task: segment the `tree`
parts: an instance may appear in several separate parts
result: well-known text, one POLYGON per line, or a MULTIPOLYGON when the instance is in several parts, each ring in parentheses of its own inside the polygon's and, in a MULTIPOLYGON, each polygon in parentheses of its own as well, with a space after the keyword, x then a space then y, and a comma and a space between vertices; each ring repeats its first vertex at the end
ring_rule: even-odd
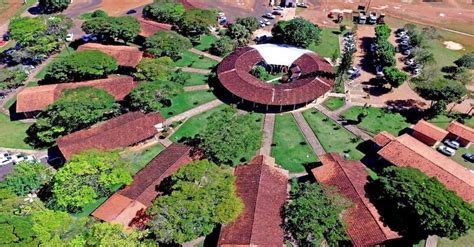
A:
POLYGON ((378 40, 376 51, 375 50, 376 56, 376 63, 384 67, 389 66, 393 66, 396 64, 395 53, 395 47, 387 40, 380 40, 379 42, 378 40))
POLYGON ((465 202, 454 192, 448 189, 434 177, 430 178, 415 168, 386 167, 379 176, 379 179, 373 182, 373 196, 377 203, 384 206, 379 208, 385 221, 393 229, 399 232, 405 236, 412 237, 416 239, 425 238, 429 235, 436 235, 440 237, 447 237, 451 239, 456 239, 466 233, 474 224, 474 210, 472 206, 465 202))
POLYGON ((199 36, 203 34, 206 34, 210 32, 209 27, 213 26, 217 24, 216 19, 217 21, 217 11, 213 10, 192 8, 186 11, 182 16, 182 17, 178 23, 179 31, 182 35, 189 37, 194 40, 198 40, 199 36))
POLYGON ((198 136, 201 141, 201 148, 205 151, 206 155, 216 162, 230 165, 244 153, 248 153, 257 149, 259 144, 259 140, 252 128, 253 125, 251 115, 236 115, 235 109, 231 108, 227 108, 223 113, 219 112, 211 115, 209 118, 209 122, 203 132, 198 136))
POLYGON ((27 77, 28 76, 25 71, 24 71, 19 67, 15 67, 13 68, 0 68, 0 89, 12 89, 17 88, 23 84, 27 77))
POLYGON ((51 13, 60 12, 64 10, 68 7, 71 2, 71 0, 39 0, 38 5, 42 7, 43 11, 46 13, 51 13))
POLYGON ((318 26, 302 18, 298 17, 288 21, 279 21, 272 29, 272 35, 274 39, 278 42, 286 43, 287 44, 305 48, 314 43, 319 43, 320 39, 320 34, 321 30, 318 26))
POLYGON ((31 228, 32 222, 31 217, 23 217, 10 214, 0 214, 0 227, 2 236, 0 239, 0 245, 5 246, 39 246, 39 241, 34 238, 34 233, 31 228))
POLYGON ((85 86, 72 89, 68 89, 64 90, 61 96, 56 102, 51 105, 38 116, 36 123, 31 126, 27 131, 28 137, 28 141, 33 145, 39 147, 49 147, 54 144, 55 140, 59 137, 81 129, 89 127, 96 123, 107 119, 115 114, 119 107, 115 102, 115 98, 102 89, 95 88, 90 86, 85 86))
POLYGON ((180 19, 183 14, 184 14, 185 10, 184 6, 180 3, 174 0, 156 0, 151 4, 145 6, 142 13, 144 17, 152 19, 162 23, 177 24, 180 19))
POLYGON ((184 72, 180 69, 177 69, 177 70, 173 72, 169 78, 169 80, 183 86, 185 85, 187 81, 191 79, 191 76, 192 74, 184 72))
POLYGON ((168 57, 162 57, 158 58, 145 58, 140 61, 136 68, 136 73, 135 71, 134 76, 137 80, 144 81, 153 81, 164 80, 168 78, 175 69, 175 65, 173 61, 168 57))
POLYGON ((472 82, 472 75, 470 71, 465 67, 455 67, 454 71, 453 72, 450 77, 451 77, 452 80, 458 81, 465 85, 467 85, 472 82))
POLYGON ((386 40, 390 37, 391 31, 389 25, 385 24, 380 24, 382 25, 377 25, 375 28, 375 33, 377 38, 385 39, 386 40))
POLYGON ((470 53, 465 55, 460 58, 454 62, 457 66, 462 67, 464 67, 470 69, 474 69, 474 52, 472 52, 470 53))
POLYGON ((37 198, 32 198, 32 200, 25 200, 25 197, 18 196, 8 188, 0 188, 0 219, 2 214, 3 215, 29 216, 37 212, 45 210, 45 207, 41 200, 37 198))
POLYGON ((167 56, 171 58, 176 61, 180 58, 182 53, 188 49, 192 47, 192 45, 189 39, 175 32, 171 31, 160 31, 147 38, 144 44, 144 46, 147 52, 155 56, 167 56))
POLYGON ((341 242, 348 241, 348 237, 344 231, 344 227, 341 221, 340 216, 344 207, 333 203, 323 192, 322 188, 317 183, 307 183, 297 185, 296 191, 292 191, 292 199, 287 202, 283 210, 285 218, 284 227, 286 231, 290 233, 293 239, 297 241, 298 245, 303 246, 318 246, 325 239, 329 246, 336 246, 341 245, 341 242))
POLYGON ((250 38, 251 34, 245 26, 239 24, 235 24, 231 26, 227 29, 226 35, 229 37, 234 41, 237 47, 242 47, 246 46, 250 38))
POLYGON ((250 73, 257 78, 264 81, 268 80, 269 76, 269 74, 265 68, 266 67, 264 67, 260 65, 257 65, 253 67, 250 73))
POLYGON ((66 82, 79 81, 103 78, 115 71, 118 67, 116 59, 102 52, 95 50, 85 50, 83 51, 75 52, 60 59, 55 60, 48 69, 45 76, 44 82, 51 83, 66 82))
POLYGON ((73 239, 76 234, 80 233, 85 230, 85 225, 88 219, 86 218, 74 218, 65 212, 48 210, 43 210, 45 211, 38 212, 32 215, 32 229, 36 237, 42 245, 40 246, 46 245, 57 246, 50 243, 59 242, 68 242, 73 239))
POLYGON ((210 53, 214 55, 221 56, 231 52, 235 49, 235 43, 233 40, 226 36, 225 36, 218 39, 213 43, 212 43, 210 48, 209 49, 210 53))
POLYGON ((122 16, 118 17, 109 16, 105 17, 98 17, 89 19, 84 22, 81 27, 84 32, 88 34, 93 34, 100 38, 100 40, 106 41, 110 41, 121 40, 125 43, 133 41, 140 32, 140 27, 139 23, 137 19, 131 16, 122 16))
POLYGON ((249 16, 245 17, 240 17, 236 19, 236 24, 239 24, 243 26, 251 33, 255 32, 259 27, 259 22, 257 18, 253 16, 249 16))
POLYGON ((162 108, 171 106, 172 104, 171 98, 179 93, 183 92, 183 87, 178 83, 173 82, 168 80, 161 80, 163 81, 146 82, 141 84, 133 89, 130 94, 130 100, 131 106, 135 109, 140 110, 146 112, 153 112, 158 111, 162 108))
POLYGON ((414 48, 413 56, 417 63, 423 65, 436 63, 435 62, 433 53, 429 50, 424 48, 416 48, 415 50, 414 48))
POLYGON ((144 246, 140 243, 147 231, 126 231, 122 225, 118 224, 113 224, 106 222, 101 223, 96 223, 89 227, 83 235, 82 237, 85 244, 85 246, 137 246, 144 246))
POLYGON ((231 170, 227 168, 222 168, 206 160, 196 161, 181 168, 171 178, 171 193, 158 197, 153 204, 148 210, 151 219, 148 225, 160 243, 176 243, 181 244, 188 241, 210 234, 216 225, 229 223, 236 219, 243 208, 243 204, 235 192, 234 177, 231 170))
POLYGON ((41 163, 20 162, 14 166, 13 171, 6 176, 4 181, 1 183, 0 187, 5 187, 9 189, 16 194, 20 196, 25 196, 29 193, 36 191, 46 184, 50 182, 54 173, 54 170, 46 166, 41 163))
POLYGON ((396 87, 396 88, 402 85, 408 78, 409 77, 408 74, 400 70, 393 66, 389 67, 384 67, 383 72, 386 80, 391 86, 392 87, 396 87))
POLYGON ((73 156, 63 167, 59 169, 54 177, 54 182, 52 191, 55 204, 59 207, 65 208, 71 212, 76 212, 82 209, 86 205, 93 202, 102 197, 108 196, 119 186, 125 184, 130 184, 133 180, 131 175, 127 168, 128 164, 122 159, 117 151, 111 152, 104 152, 96 150, 89 150, 73 156))

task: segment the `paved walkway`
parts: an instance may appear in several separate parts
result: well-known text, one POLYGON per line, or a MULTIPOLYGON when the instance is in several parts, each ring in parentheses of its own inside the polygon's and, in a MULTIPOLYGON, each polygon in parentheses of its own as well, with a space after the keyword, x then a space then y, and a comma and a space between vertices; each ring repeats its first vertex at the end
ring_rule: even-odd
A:
POLYGON ((265 114, 264 124, 263 133, 263 141, 261 149, 259 150, 259 154, 264 155, 271 156, 271 147, 273 140, 273 136, 275 120, 275 114, 265 114))
POLYGON ((178 69, 180 69, 185 72, 187 72, 199 74, 207 75, 212 72, 210 71, 212 70, 201 69, 186 67, 178 67, 178 69))
POLYGON ((292 114, 294 117, 306 140, 310 145, 312 149, 317 156, 322 155, 326 153, 319 141, 310 127, 304 118, 301 112, 293 112, 292 114))
POLYGON ((209 58, 216 61, 221 62, 223 59, 222 58, 205 52, 198 50, 194 48, 190 48, 192 49, 189 49, 189 51, 198 55, 201 55, 209 58))
POLYGON ((190 86, 184 87, 184 91, 188 92, 191 91, 207 90, 209 89, 209 85, 207 84, 202 85, 190 86))
POLYGON ((35 155, 38 159, 42 157, 47 156, 47 150, 36 150, 20 149, 6 148, 0 147, 0 152, 20 153, 30 154, 35 155))
POLYGON ((222 104, 223 104, 223 102, 217 99, 215 100, 214 100, 194 108, 182 113, 167 119, 164 123, 165 126, 168 126, 174 122, 178 121, 182 121, 186 119, 194 116, 214 108, 222 104))

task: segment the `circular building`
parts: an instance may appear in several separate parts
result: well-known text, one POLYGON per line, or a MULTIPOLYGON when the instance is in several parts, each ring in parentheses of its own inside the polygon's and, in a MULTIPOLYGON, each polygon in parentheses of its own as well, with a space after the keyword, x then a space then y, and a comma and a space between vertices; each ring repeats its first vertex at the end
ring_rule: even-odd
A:
POLYGON ((334 84, 334 75, 332 65, 322 57, 308 50, 285 45, 265 44, 238 49, 224 59, 219 65, 217 69, 218 78, 223 87, 232 94, 233 97, 238 97, 241 102, 246 103, 251 103, 254 108, 277 110, 290 110, 308 104, 323 95, 331 89, 334 84), (259 79, 251 74, 252 69, 257 65, 262 66, 271 70, 274 68, 288 72, 285 76, 287 82, 281 83, 268 82, 259 79))

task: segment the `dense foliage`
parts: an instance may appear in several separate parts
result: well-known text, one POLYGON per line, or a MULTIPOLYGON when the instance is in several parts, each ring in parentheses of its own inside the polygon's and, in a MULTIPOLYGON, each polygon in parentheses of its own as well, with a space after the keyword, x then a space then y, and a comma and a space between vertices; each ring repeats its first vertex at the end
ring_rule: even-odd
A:
POLYGON ((425 238, 429 235, 435 235, 455 239, 465 234, 470 228, 474 226, 474 208, 470 205, 462 200, 455 192, 449 190, 435 178, 430 178, 418 170, 413 168, 407 168, 389 167, 384 169, 380 175, 378 180, 373 182, 374 190, 373 194, 374 198, 382 207, 378 207, 385 221, 390 227, 406 236, 417 238, 425 238))
POLYGON ((44 81, 46 83, 51 83, 66 82, 79 81, 103 78, 118 69, 117 61, 112 57, 102 52, 95 50, 85 50, 83 51, 75 52, 60 59, 54 60, 46 73, 44 81))
POLYGON ((189 39, 175 32, 171 31, 160 31, 147 38, 144 44, 145 50, 149 53, 155 56, 168 56, 174 60, 178 60, 183 52, 192 47, 192 45, 189 39))
POLYGON ((0 68, 0 89, 13 89, 18 87, 22 85, 25 80, 26 80, 27 76, 26 72, 24 71, 19 67, 16 67, 12 68, 0 68))
POLYGON ((248 16, 246 17, 240 17, 236 19, 236 24, 239 24, 243 26, 251 33, 252 33, 258 29, 259 27, 259 22, 257 18, 253 16, 248 16))
POLYGON ((124 229, 122 225, 104 222, 102 223, 96 223, 89 227, 80 238, 84 244, 84 246, 90 247, 95 246, 125 246, 129 247, 138 246, 144 247, 145 246, 156 246, 152 242, 146 243, 141 242, 143 238, 147 233, 147 231, 132 231, 124 229))
POLYGON ((235 193, 234 180, 231 169, 221 168, 205 159, 200 161, 196 161, 183 167, 171 177, 171 193, 157 198, 152 207, 147 210, 152 218, 148 225, 160 243, 176 243, 181 244, 188 241, 210 234, 217 225, 229 223, 237 218, 243 207, 242 203, 235 193))
POLYGON ((53 13, 62 11, 66 9, 72 1, 70 0, 39 0, 38 3, 39 6, 43 8, 41 9, 46 13, 53 13))
POLYGON ((184 90, 181 84, 168 80, 159 80, 161 81, 146 82, 142 83, 133 89, 130 95, 130 101, 131 105, 134 109, 139 110, 146 112, 150 112, 159 111, 163 107, 167 107, 172 105, 171 98, 184 90))
POLYGON ((213 43, 212 43, 210 49, 209 47, 209 52, 214 55, 221 56, 222 56, 231 52, 235 49, 235 42, 230 38, 226 36, 225 36, 218 39, 213 43))
POLYGON ((112 41, 121 40, 126 43, 133 41, 140 32, 140 26, 138 21, 135 17, 129 16, 122 16, 118 17, 109 16, 105 17, 98 17, 89 19, 84 22, 81 27, 84 32, 88 34, 93 34, 97 36, 100 40, 108 42, 112 41))
POLYGON ((142 12, 144 17, 155 20, 159 22, 172 24, 176 24, 180 19, 183 14, 184 14, 185 10, 184 6, 180 3, 174 0, 154 0, 153 4, 149 4, 144 7, 142 12))
POLYGON ((178 21, 179 32, 185 36, 189 37, 194 40, 198 40, 200 35, 210 33, 209 27, 217 25, 217 11, 204 9, 191 8, 185 12, 179 22, 178 21))
POLYGON ((219 163, 232 165, 235 160, 239 158, 242 153, 248 153, 258 148, 259 144, 259 138, 252 129, 252 119, 250 115, 236 115, 235 109, 229 107, 224 112, 214 113, 209 117, 209 121, 204 131, 199 136, 201 143, 201 148, 205 151, 206 155, 216 162, 219 163))
POLYGON ((30 127, 27 131, 28 136, 28 141, 33 145, 39 147, 48 147, 52 146, 57 138, 70 133, 90 126, 98 122, 106 119, 114 115, 118 108, 114 97, 108 94, 105 90, 87 86, 73 89, 66 89, 58 100, 41 113, 37 118, 37 122, 30 127))
POLYGON ((465 55, 458 59, 454 62, 457 66, 462 67, 464 67, 470 69, 474 69, 474 52, 472 52, 470 53, 465 55))
POLYGON ((389 83, 391 87, 395 87, 396 88, 400 86, 408 79, 409 75, 405 72, 401 71, 395 67, 393 66, 389 67, 384 67, 383 72, 385 80, 389 83))
MULTIPOLYGON (((430 118, 434 117, 442 112, 446 110, 446 106, 450 103, 454 102, 458 102, 467 92, 465 87, 462 83, 442 78, 436 78, 433 81, 429 80, 422 82, 417 81, 416 85, 416 89, 419 95, 424 98, 431 101, 431 106, 427 113, 427 117, 430 118)), ((427 76, 434 76, 427 74, 420 77, 427 76)), ((417 78, 418 81, 422 78, 417 78)))
POLYGON ((118 152, 103 152, 95 150, 89 150, 73 156, 63 167, 59 169, 54 177, 53 191, 54 205, 59 208, 64 208, 71 212, 75 212, 82 209, 86 205, 93 202, 101 197, 108 196, 116 189, 123 184, 130 184, 132 181, 131 173, 127 170, 128 164, 120 156, 118 152))
POLYGON ((268 80, 269 76, 269 74, 267 70, 261 65, 255 65, 250 72, 252 75, 259 79, 264 81, 268 80))
POLYGON ((234 24, 227 29, 226 34, 229 37, 233 40, 236 47, 242 47, 246 46, 251 36, 251 34, 248 29, 244 26, 240 24, 234 24))
POLYGON ((134 76, 137 80, 144 81, 152 81, 163 80, 167 79, 170 75, 175 69, 175 65, 173 61, 168 57, 161 57, 156 59, 150 58, 145 58, 140 61, 136 68, 136 73, 135 71, 134 76))
POLYGON ((330 246, 341 246, 342 242, 348 241, 348 237, 345 232, 340 217, 342 211, 346 205, 337 205, 329 198, 326 195, 318 184, 314 183, 304 183, 298 185, 292 193, 292 199, 286 203, 283 213, 286 219, 284 225, 285 229, 290 232, 293 239, 301 246, 319 246, 321 242, 325 239, 330 246))
POLYGON ((318 26, 302 18, 298 17, 288 21, 280 21, 276 23, 272 29, 272 35, 275 41, 284 43, 295 46, 300 47, 307 48, 311 43, 320 43, 320 34, 321 30, 318 26))
POLYGON ((30 193, 35 192, 39 189, 46 184, 50 182, 55 171, 41 163, 22 162, 15 165, 12 172, 6 175, 5 180, 0 183, 0 187, 5 187, 20 196, 24 196, 30 193))

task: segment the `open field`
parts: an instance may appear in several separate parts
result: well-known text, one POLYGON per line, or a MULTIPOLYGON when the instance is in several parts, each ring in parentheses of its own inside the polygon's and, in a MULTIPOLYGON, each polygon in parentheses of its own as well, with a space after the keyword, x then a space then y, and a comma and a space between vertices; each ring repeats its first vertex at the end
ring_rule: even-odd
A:
POLYGON ((324 57, 331 58, 334 53, 336 52, 339 57, 340 51, 339 46, 338 29, 324 28, 326 29, 322 29, 321 34, 321 41, 319 45, 311 44, 308 48, 308 49, 315 52, 324 57))
POLYGON ((202 51, 206 51, 210 48, 212 43, 217 40, 217 37, 211 34, 209 35, 205 35, 201 37, 200 42, 199 44, 195 46, 195 48, 202 51))
POLYGON ((272 157, 274 157, 277 163, 287 170, 294 173, 304 172, 305 169, 304 165, 318 161, 317 160, 316 156, 302 134, 295 120, 291 114, 281 114, 276 116, 273 136, 272 153, 272 157))
MULTIPOLYGON (((251 115, 252 123, 251 128, 253 131, 255 136, 258 136, 258 143, 260 144, 262 141, 263 136, 263 132, 264 114, 256 113, 247 113, 251 115)), ((257 150, 250 150, 246 153, 242 153, 240 157, 232 162, 235 165, 250 161, 257 153, 257 151, 260 147, 260 145, 259 144, 257 150)))
POLYGON ((182 55, 181 60, 180 58, 177 62, 176 60, 176 66, 181 67, 190 67, 200 69, 210 69, 217 65, 219 63, 216 61, 206 57, 202 57, 189 51, 185 51, 182 55))
POLYGON ((345 104, 345 100, 344 98, 334 97, 330 97, 324 101, 323 104, 326 108, 332 111, 334 111, 344 106, 345 104))
POLYGON ((10 121, 10 118, 6 115, 0 112, 0 147, 10 148, 25 149, 34 149, 30 146, 24 142, 24 138, 27 137, 26 132, 30 125, 17 121, 10 121))
POLYGON ((208 82, 208 75, 199 74, 187 72, 182 72, 185 74, 187 74, 191 76, 191 78, 185 82, 184 86, 193 86, 207 84, 208 82))
MULTIPOLYGON (((357 126, 362 129, 369 133, 370 135, 374 136, 382 131, 386 131, 396 136, 399 136, 400 131, 410 126, 410 124, 406 122, 406 118, 398 113, 393 113, 385 112, 384 109, 378 108, 374 108, 369 107, 365 111, 368 115, 357 126)), ((349 120, 357 121, 357 117, 360 113, 364 111, 363 107, 356 106, 349 109, 341 115, 346 119, 349 120)))
MULTIPOLYGON (((450 117, 445 114, 440 114, 442 115, 438 115, 437 117, 430 120, 428 121, 444 129, 446 129, 451 121, 455 120, 455 119, 450 117)), ((472 128, 474 128, 474 118, 471 117, 470 119, 466 119, 464 124, 472 128)))
POLYGON ((471 247, 474 242, 474 231, 472 228, 466 235, 456 240, 451 240, 444 238, 440 238, 440 239, 437 246, 440 247, 471 247))
POLYGON ((161 112, 166 119, 171 116, 176 115, 208 102, 216 99, 215 95, 211 91, 205 90, 195 91, 185 92, 178 95, 172 98, 171 97, 172 104, 170 107, 166 107, 161 110, 161 112))

